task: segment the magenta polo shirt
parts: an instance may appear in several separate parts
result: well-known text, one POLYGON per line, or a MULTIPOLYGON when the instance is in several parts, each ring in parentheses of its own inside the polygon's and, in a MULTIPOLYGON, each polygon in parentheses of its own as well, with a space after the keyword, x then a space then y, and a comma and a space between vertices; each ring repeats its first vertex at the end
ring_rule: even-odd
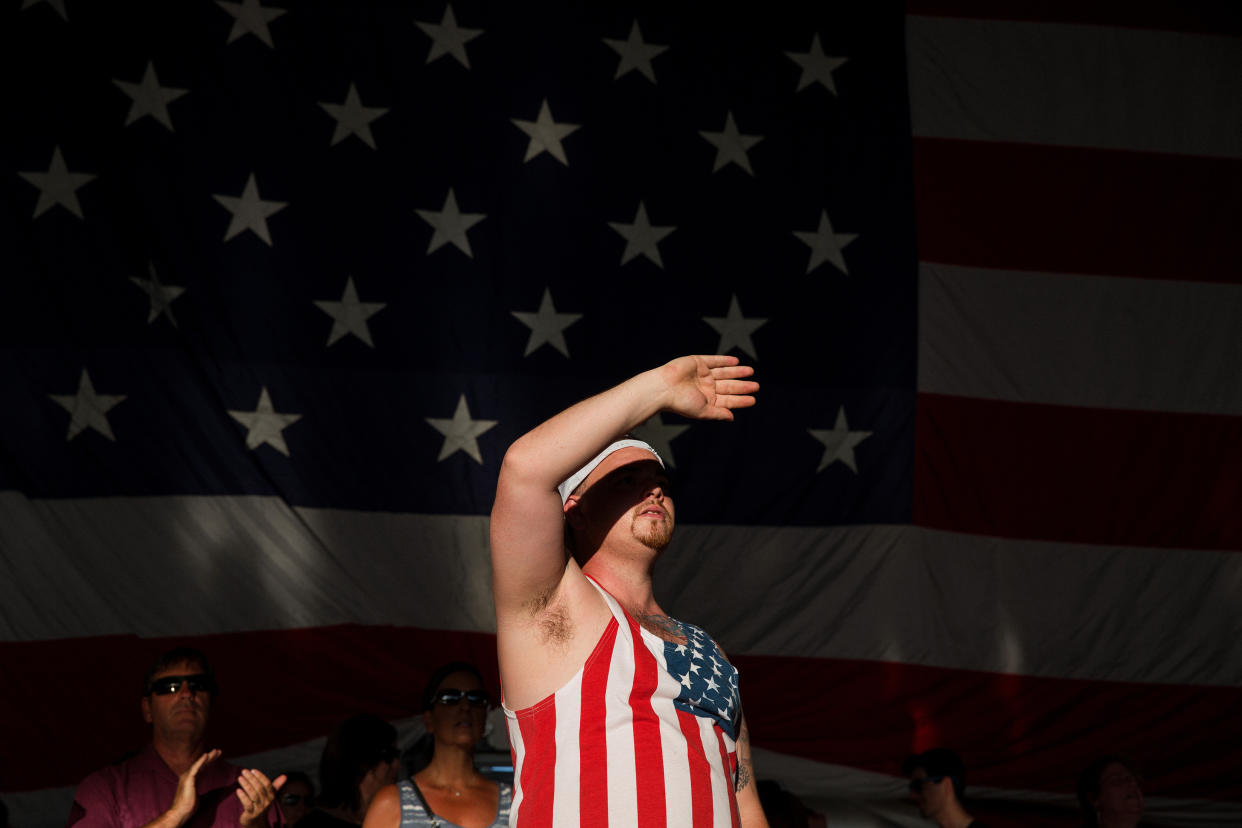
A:
MULTIPOLYGON (((150 745, 142 751, 128 759, 90 774, 78 785, 67 825, 73 828, 139 828, 164 813, 172 804, 179 779, 150 745)), ((241 802, 235 793, 241 769, 217 758, 200 769, 196 780, 199 797, 197 810, 183 828, 237 828, 242 811, 241 802)), ((268 823, 272 826, 284 825, 277 806, 273 803, 268 812, 268 823)))

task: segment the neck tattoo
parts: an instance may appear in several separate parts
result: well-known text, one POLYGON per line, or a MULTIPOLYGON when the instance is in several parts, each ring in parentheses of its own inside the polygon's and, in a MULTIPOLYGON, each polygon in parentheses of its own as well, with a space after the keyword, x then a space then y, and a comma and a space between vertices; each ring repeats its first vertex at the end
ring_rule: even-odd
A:
POLYGON ((687 643, 687 638, 680 623, 666 615, 631 612, 632 617, 642 626, 659 637, 679 643, 687 643))

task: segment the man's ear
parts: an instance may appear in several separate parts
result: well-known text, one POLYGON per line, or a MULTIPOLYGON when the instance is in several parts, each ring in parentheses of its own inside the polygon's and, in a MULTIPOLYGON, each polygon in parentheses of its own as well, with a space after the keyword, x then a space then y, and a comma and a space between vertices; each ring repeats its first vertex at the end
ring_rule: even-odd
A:
POLYGON ((572 524, 580 518, 580 504, 581 496, 577 494, 570 494, 563 505, 563 512, 567 521, 572 524))
POLYGON ((143 696, 140 701, 140 706, 143 718, 146 723, 152 723, 153 719, 151 711, 150 700, 148 696, 143 696))

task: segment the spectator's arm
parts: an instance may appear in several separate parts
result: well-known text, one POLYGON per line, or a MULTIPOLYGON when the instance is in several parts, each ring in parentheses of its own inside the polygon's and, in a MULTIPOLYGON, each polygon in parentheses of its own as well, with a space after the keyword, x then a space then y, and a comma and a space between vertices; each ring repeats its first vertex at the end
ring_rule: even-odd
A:
MULTIPOLYGON (((76 793, 67 824, 68 828, 122 828, 115 793, 101 774, 93 774, 81 783, 76 793)), ((204 764, 219 757, 220 750, 213 750, 205 753, 180 777, 172 805, 164 813, 147 823, 141 828, 181 828, 192 815, 197 805, 196 776, 204 764)))
POLYGON ((365 816, 362 828, 398 828, 401 821, 401 810, 400 795, 396 785, 390 785, 380 789, 372 800, 365 816))

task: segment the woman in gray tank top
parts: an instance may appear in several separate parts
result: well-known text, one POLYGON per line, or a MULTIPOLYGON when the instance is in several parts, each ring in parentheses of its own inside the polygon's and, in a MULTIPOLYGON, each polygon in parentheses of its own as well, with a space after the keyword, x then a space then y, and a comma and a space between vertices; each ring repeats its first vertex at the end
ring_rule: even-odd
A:
POLYGON ((372 802, 362 828, 497 828, 508 825, 512 798, 512 786, 487 778, 475 768, 473 758, 475 746, 483 736, 490 701, 478 669, 465 661, 443 665, 433 673, 423 696, 424 723, 434 746, 429 764, 412 777, 380 791, 372 802))

